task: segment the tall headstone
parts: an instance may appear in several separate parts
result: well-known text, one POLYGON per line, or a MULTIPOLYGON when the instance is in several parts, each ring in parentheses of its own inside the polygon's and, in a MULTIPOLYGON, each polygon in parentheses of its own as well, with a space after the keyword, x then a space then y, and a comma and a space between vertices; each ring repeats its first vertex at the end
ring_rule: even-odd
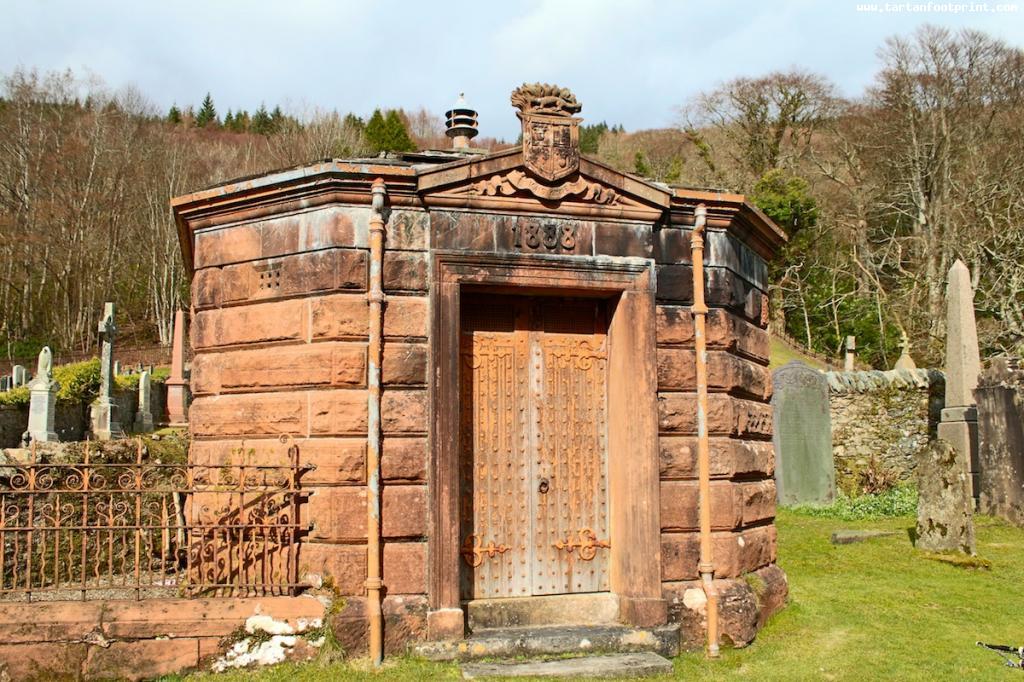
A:
POLYGON ((855 336, 847 336, 845 342, 845 352, 844 371, 854 371, 855 369, 856 343, 855 336))
POLYGON ((24 366, 20 365, 14 365, 12 369, 12 383, 13 387, 19 387, 24 385, 27 383, 26 378, 26 371, 24 366))
POLYGON ((118 376, 121 375, 121 368, 120 361, 115 360, 113 366, 113 372, 114 376, 118 376))
POLYGON ((963 454, 945 440, 937 439, 918 454, 916 468, 919 492, 915 547, 919 549, 935 552, 962 552, 974 555, 975 545, 972 511, 971 489, 963 454))
POLYGON ((0 377, 0 391, 4 392, 9 391, 12 387, 12 378, 9 376, 0 377))
POLYGON ((49 347, 44 347, 39 355, 36 375, 29 385, 30 391, 30 405, 27 431, 23 435, 23 444, 27 446, 31 441, 42 442, 54 442, 58 440, 58 436, 55 430, 55 409, 57 393, 60 387, 58 383, 53 380, 52 363, 52 355, 49 347))
POLYGON ((938 437, 950 443, 962 454, 970 475, 969 481, 973 497, 977 502, 978 478, 978 446, 977 411, 973 391, 977 387, 980 370, 980 358, 973 302, 973 293, 969 269, 958 259, 949 270, 947 288, 947 328, 945 374, 945 403, 937 433, 938 437))
POLYGON ((988 368, 980 375, 978 387, 975 392, 977 403, 979 447, 979 475, 978 508, 980 512, 1001 517, 1024 528, 1024 367, 1017 358, 998 357, 992 359, 988 368))
POLYGON ((772 398, 776 463, 775 471, 778 501, 781 505, 804 504, 827 504, 833 501, 835 493, 835 476, 832 446, 828 383, 824 374, 797 361, 792 361, 773 373, 773 394, 772 398))
POLYGON ((184 375, 184 333, 185 319, 183 310, 178 310, 175 315, 173 334, 171 372, 165 384, 167 388, 167 421, 170 426, 187 426, 187 382, 184 375))
POLYGON ((124 433, 120 423, 117 404, 113 400, 114 375, 113 370, 113 346, 116 334, 115 313, 114 303, 106 302, 104 310, 104 315, 98 326, 102 346, 101 351, 101 383, 99 395, 91 407, 91 423, 93 436, 98 440, 106 440, 123 437, 124 433))
POLYGON ((140 376, 138 387, 138 408, 135 416, 134 425, 135 432, 146 432, 154 430, 154 422, 151 405, 151 376, 149 371, 143 371, 140 376))

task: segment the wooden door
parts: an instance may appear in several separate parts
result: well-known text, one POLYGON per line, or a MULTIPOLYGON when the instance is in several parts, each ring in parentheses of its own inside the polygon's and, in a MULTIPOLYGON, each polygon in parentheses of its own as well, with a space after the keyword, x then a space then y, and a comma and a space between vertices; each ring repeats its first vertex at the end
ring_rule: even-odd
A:
POLYGON ((461 523, 463 531, 463 594, 465 598, 505 597, 608 590, 608 550, 606 460, 606 385, 607 347, 604 303, 598 300, 467 296, 463 301, 461 361, 461 523))

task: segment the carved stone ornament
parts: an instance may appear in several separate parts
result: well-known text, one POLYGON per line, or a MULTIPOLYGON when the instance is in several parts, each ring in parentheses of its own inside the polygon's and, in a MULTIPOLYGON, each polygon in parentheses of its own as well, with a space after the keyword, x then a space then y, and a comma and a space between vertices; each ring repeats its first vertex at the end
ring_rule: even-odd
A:
POLYGON ((528 191, 540 200, 558 201, 567 197, 579 196, 581 200, 594 202, 599 204, 612 205, 617 203, 619 196, 613 189, 581 177, 572 182, 556 186, 547 186, 530 177, 518 169, 477 182, 473 186, 473 192, 485 196, 511 196, 518 190, 528 191))
POLYGON ((548 84, 523 84, 513 92, 511 98, 512 104, 520 110, 518 116, 522 123, 522 133, 524 164, 529 171, 546 181, 551 182, 561 179, 577 171, 579 167, 579 118, 573 117, 583 108, 568 89, 548 84))

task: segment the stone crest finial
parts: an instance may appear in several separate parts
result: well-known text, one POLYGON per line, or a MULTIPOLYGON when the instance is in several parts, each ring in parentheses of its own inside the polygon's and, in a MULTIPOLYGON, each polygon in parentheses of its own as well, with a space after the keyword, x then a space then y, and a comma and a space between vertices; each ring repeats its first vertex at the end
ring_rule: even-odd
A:
POLYGON ((572 116, 582 111, 582 106, 576 99, 575 95, 567 88, 562 88, 556 85, 544 83, 535 83, 529 84, 525 83, 512 92, 511 103, 523 113, 532 113, 559 116, 572 116))
POLYGON ((580 160, 578 127, 581 119, 574 117, 582 108, 570 90, 555 85, 536 83, 523 85, 512 92, 511 103, 519 109, 518 117, 522 120, 522 138, 524 167, 533 175, 550 184, 578 172, 580 160))

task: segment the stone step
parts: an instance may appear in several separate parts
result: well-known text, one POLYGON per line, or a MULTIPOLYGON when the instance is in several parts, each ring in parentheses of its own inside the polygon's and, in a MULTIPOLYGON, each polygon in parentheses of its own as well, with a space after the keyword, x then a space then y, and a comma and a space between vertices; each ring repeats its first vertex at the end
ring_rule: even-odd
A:
POLYGON ((577 654, 654 652, 670 658, 679 652, 679 624, 674 624, 645 628, 621 625, 573 626, 554 626, 481 630, 464 640, 423 642, 413 648, 414 653, 430 660, 443 661, 492 658, 534 657, 577 654))
POLYGON ((589 625, 616 624, 618 620, 618 598, 610 593, 588 593, 584 594, 567 594, 510 598, 480 599, 471 601, 466 604, 469 630, 473 632, 485 629, 558 625, 573 625, 584 623, 589 625))
POLYGON ((631 653, 537 661, 482 663, 467 663, 462 666, 462 675, 464 679, 498 678, 511 677, 549 678, 613 678, 618 679, 643 677, 673 673, 672 662, 654 652, 631 653))

